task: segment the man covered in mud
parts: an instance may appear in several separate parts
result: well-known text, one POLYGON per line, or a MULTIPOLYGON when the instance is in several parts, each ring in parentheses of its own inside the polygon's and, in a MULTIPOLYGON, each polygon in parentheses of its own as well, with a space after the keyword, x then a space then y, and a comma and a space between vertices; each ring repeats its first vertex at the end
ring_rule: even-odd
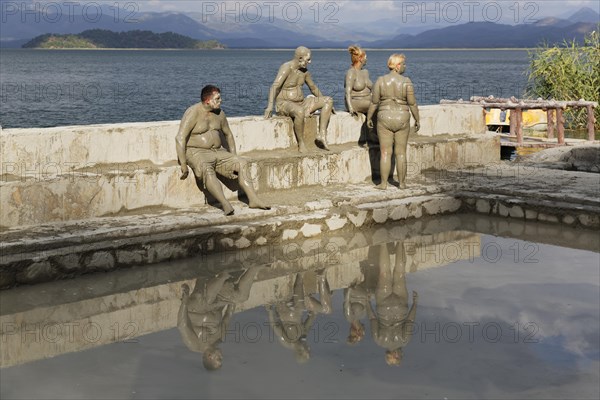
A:
POLYGON ((191 167, 197 179, 201 180, 208 191, 221 205, 226 216, 234 214, 234 209, 224 195, 221 183, 217 177, 216 173, 230 179, 236 179, 248 198, 250 208, 267 209, 271 208, 259 199, 251 183, 246 160, 236 155, 235 141, 227 121, 225 114, 221 109, 221 96, 219 87, 208 85, 201 90, 201 102, 189 107, 183 115, 176 138, 176 149, 183 180, 188 177, 188 165, 191 167), (221 132, 225 137, 227 142, 228 150, 222 147, 221 132))
POLYGON ((307 68, 311 61, 311 53, 308 48, 301 46, 295 50, 294 59, 282 64, 273 83, 269 92, 268 104, 264 114, 265 118, 270 118, 273 111, 273 103, 278 114, 291 117, 294 125, 294 132, 298 142, 299 153, 306 152, 304 125, 304 119, 316 111, 320 110, 319 130, 316 137, 315 143, 324 150, 329 150, 326 137, 330 117, 333 112, 333 101, 331 97, 323 95, 313 80, 311 75, 307 68), (314 96, 305 98, 303 92, 305 82, 314 96))
POLYGON ((236 305, 248 300, 251 288, 260 269, 258 265, 245 270, 236 282, 229 272, 221 272, 212 279, 198 278, 192 294, 186 283, 182 287, 182 303, 179 310, 177 325, 186 346, 192 351, 202 353, 203 365, 208 370, 216 370, 222 366, 222 352, 218 346, 224 339, 231 318, 235 310, 236 305))

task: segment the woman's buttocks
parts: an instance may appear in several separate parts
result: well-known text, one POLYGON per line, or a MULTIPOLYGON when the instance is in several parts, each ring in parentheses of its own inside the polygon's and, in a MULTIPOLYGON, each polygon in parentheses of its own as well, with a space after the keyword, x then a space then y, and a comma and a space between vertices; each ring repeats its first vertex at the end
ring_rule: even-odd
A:
POLYGON ((410 115, 409 110, 402 107, 399 107, 394 109, 389 109, 379 110, 377 114, 377 118, 378 126, 382 125, 381 126, 389 130, 394 132, 399 131, 405 129, 409 127, 410 119, 410 115))

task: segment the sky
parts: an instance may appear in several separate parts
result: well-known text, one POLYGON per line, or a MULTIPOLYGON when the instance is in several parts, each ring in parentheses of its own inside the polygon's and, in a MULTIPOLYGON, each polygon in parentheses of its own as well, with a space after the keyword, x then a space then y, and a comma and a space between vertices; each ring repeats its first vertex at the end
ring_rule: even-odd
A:
MULTIPOLYGON (((30 3, 44 4, 49 3, 67 10, 68 2, 82 7, 86 4, 105 4, 118 7, 133 12, 201 12, 212 17, 229 20, 237 18, 250 22, 267 22, 272 18, 298 23, 309 22, 338 24, 347 25, 393 18, 400 24, 417 25, 444 25, 474 21, 484 21, 513 24, 531 23, 544 17, 568 17, 583 7, 588 7, 600 13, 600 2, 595 0, 436 0, 268 0, 95 0, 13 0, 15 4, 30 3)), ((12 0, 0 0, 7 3, 12 0)))
POLYGON ((193 11, 225 16, 237 13, 243 16, 256 14, 257 6, 262 8, 262 16, 266 19, 271 15, 285 19, 303 18, 321 22, 337 20, 341 23, 357 22, 362 20, 371 21, 393 17, 399 18, 402 22, 421 22, 428 23, 470 20, 479 21, 486 20, 513 23, 527 23, 545 17, 563 17, 571 15, 583 7, 589 7, 600 12, 600 2, 587 0, 539 0, 535 1, 513 0, 467 0, 463 1, 443 0, 369 0, 237 0, 233 1, 163 0, 136 1, 141 11, 193 11))

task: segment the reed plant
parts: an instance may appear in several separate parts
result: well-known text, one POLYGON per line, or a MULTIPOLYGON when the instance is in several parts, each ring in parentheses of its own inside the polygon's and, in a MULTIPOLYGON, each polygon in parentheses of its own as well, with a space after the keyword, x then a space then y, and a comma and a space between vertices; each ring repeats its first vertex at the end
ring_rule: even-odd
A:
MULTIPOLYGON (((526 97, 561 100, 583 100, 600 102, 600 24, 598 29, 587 34, 582 45, 575 40, 569 41, 565 40, 561 45, 550 45, 546 43, 529 52, 528 86, 526 90, 526 97)), ((565 114, 566 126, 571 129, 585 127, 587 123, 587 113, 585 109, 577 108, 567 108, 565 114)), ((595 107, 595 130, 600 131, 600 107, 595 107)))

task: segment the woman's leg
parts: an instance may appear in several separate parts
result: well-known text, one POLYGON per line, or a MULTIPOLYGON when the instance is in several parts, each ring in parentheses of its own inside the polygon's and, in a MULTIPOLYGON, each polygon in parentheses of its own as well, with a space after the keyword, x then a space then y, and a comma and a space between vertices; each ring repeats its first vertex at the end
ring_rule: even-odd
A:
POLYGON ((396 159, 396 165, 400 189, 406 188, 405 180, 407 171, 407 145, 409 133, 409 128, 407 128, 399 131, 394 134, 395 139, 394 142, 394 151, 396 159))
POLYGON ((393 149, 394 136, 393 132, 388 129, 378 120, 377 129, 377 133, 380 145, 380 165, 381 183, 375 187, 379 189, 385 190, 387 187, 389 177, 391 169, 391 160, 393 149))

